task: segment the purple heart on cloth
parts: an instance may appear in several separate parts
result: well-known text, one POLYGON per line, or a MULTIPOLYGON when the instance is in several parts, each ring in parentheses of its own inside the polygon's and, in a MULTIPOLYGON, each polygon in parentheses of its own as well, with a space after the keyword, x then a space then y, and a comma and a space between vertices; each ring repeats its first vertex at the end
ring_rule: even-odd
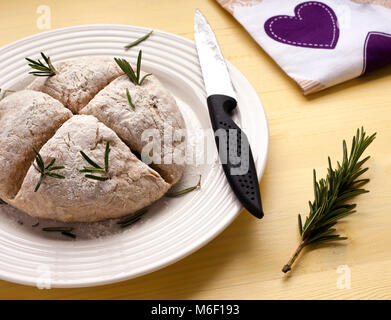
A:
POLYGON ((384 66, 391 64, 391 34, 389 34, 378 32, 369 32, 366 38, 364 49, 364 65, 362 74, 367 73, 384 66))
POLYGON ((279 15, 268 19, 265 23, 264 27, 266 32, 269 37, 279 42, 290 45, 301 47, 324 49, 334 49, 338 41, 339 35, 338 20, 333 10, 328 6, 323 3, 311 1, 299 4, 295 8, 295 16, 279 15))

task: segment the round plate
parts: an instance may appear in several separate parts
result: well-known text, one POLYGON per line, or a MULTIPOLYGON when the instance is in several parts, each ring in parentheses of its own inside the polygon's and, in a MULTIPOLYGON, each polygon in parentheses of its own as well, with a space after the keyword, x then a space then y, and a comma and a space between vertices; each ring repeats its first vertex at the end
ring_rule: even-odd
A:
MULTIPOLYGON (((182 185, 194 184, 202 174, 202 189, 179 198, 159 200, 142 220, 128 229, 124 229, 109 235, 96 237, 95 229, 103 228, 101 224, 84 226, 83 233, 95 235, 74 240, 53 236, 41 231, 44 221, 35 229, 28 221, 22 224, 14 217, 29 217, 8 206, 1 206, 0 211, 0 279, 30 285, 57 287, 75 287, 99 285, 133 278, 153 271, 173 263, 195 251, 211 240, 227 227, 243 208, 230 189, 221 167, 216 161, 212 163, 187 165, 182 185)), ((150 38, 137 47, 125 52, 123 46, 147 33, 148 29, 123 25, 86 25, 59 29, 34 35, 0 48, 0 89, 20 90, 33 80, 24 57, 37 58, 42 50, 55 62, 70 58, 91 55, 103 55, 122 57, 135 61, 139 49, 143 49, 143 69, 156 75, 175 97, 185 118, 189 137, 196 149, 200 129, 211 130, 202 78, 194 42, 169 33, 155 30, 150 38)), ((246 132, 250 141, 259 179, 265 167, 268 148, 268 133, 267 122, 263 108, 255 91, 243 75, 232 65, 228 63, 233 83, 238 95, 238 107, 234 119, 246 132)))

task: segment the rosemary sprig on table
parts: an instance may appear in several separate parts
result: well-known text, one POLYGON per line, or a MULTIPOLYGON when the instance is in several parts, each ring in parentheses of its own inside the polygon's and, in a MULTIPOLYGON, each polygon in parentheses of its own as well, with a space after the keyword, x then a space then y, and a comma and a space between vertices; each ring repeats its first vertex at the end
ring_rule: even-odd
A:
POLYGON ((133 110, 135 109, 135 105, 133 103, 130 95, 129 90, 130 89, 126 88, 126 93, 128 101, 133 110))
POLYGON ((167 197, 172 197, 170 198, 178 197, 184 195, 193 191, 201 188, 201 175, 198 182, 195 186, 194 186, 187 188, 186 189, 175 192, 169 192, 164 195, 167 197))
POLYGON ((25 58, 29 63, 28 65, 33 69, 39 71, 32 71, 28 73, 31 74, 35 76, 54 76, 57 72, 51 62, 50 57, 47 57, 42 51, 41 54, 42 57, 46 63, 46 65, 38 59, 39 60, 33 60, 29 58, 25 58))
POLYGON ((121 228, 124 228, 129 226, 135 223, 140 220, 143 215, 149 211, 145 208, 140 210, 135 213, 128 215, 120 219, 117 223, 118 224, 119 224, 121 228))
POLYGON ((124 47, 124 48, 126 51, 135 46, 139 44, 147 39, 152 35, 153 31, 151 31, 145 35, 144 36, 125 46, 124 47))
POLYGON ((152 75, 151 73, 144 75, 140 80, 141 71, 141 67, 142 51, 140 50, 138 55, 136 72, 135 73, 133 69, 127 60, 119 58, 114 58, 115 61, 125 74, 129 77, 130 81, 136 85, 140 85, 141 86, 144 81, 147 77, 152 75))
POLYGON ((36 164, 34 166, 37 171, 41 173, 40 177, 38 181, 34 190, 34 192, 37 192, 41 184, 44 177, 47 176, 54 178, 62 179, 66 178, 63 176, 55 173, 52 171, 54 171, 66 168, 63 166, 54 166, 54 164, 56 160, 54 157, 46 167, 41 156, 37 150, 34 147, 32 148, 36 156, 35 160, 36 164))
POLYGON ((360 159, 363 153, 376 137, 376 133, 368 137, 362 127, 353 138, 350 153, 349 155, 345 139, 343 142, 343 158, 342 163, 337 162, 337 168, 332 168, 330 157, 328 159, 328 172, 326 178, 317 181, 315 169, 314 171, 314 194, 315 200, 309 203, 310 212, 303 225, 300 213, 298 216, 298 226, 301 239, 299 246, 287 264, 283 267, 282 271, 286 273, 290 270, 303 248, 312 244, 344 240, 348 238, 333 233, 337 230, 334 227, 339 220, 351 214, 355 213, 356 204, 348 204, 347 201, 358 195, 369 192, 361 187, 370 181, 367 179, 359 179, 369 168, 361 168, 370 157, 369 156, 360 161, 360 159))
POLYGON ((79 172, 83 173, 87 173, 85 177, 93 180, 104 181, 108 180, 109 178, 108 174, 109 168, 109 154, 111 150, 109 145, 109 141, 107 141, 106 144, 104 159, 104 169, 100 166, 83 152, 84 151, 80 151, 80 152, 83 157, 92 167, 88 167, 84 166, 83 169, 79 170, 79 172), (100 173, 104 175, 99 176, 91 174, 92 173, 100 173))

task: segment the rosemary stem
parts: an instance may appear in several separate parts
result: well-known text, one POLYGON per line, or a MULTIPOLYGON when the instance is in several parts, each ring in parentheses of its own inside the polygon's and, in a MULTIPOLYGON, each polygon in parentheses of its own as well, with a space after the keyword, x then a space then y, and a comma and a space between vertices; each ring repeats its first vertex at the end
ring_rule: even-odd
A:
POLYGON ((302 250, 307 244, 305 240, 303 240, 297 248, 295 252, 290 259, 286 265, 282 268, 282 272, 285 273, 289 272, 290 271, 293 264, 295 262, 299 255, 302 250))

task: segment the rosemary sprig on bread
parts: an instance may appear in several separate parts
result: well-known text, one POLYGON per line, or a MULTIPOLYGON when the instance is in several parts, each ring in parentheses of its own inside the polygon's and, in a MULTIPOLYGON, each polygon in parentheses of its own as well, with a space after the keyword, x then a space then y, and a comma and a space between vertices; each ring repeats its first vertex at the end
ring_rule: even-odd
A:
POLYGON ((32 149, 36 155, 35 162, 37 164, 33 164, 35 168, 39 173, 40 171, 40 176, 38 181, 35 187, 34 192, 37 192, 44 178, 44 177, 48 176, 54 178, 61 179, 65 179, 65 177, 56 173, 52 172, 58 170, 66 168, 63 166, 54 166, 56 159, 54 158, 51 160, 49 164, 45 166, 43 159, 37 150, 33 147, 32 149))
POLYGON ((136 72, 135 72, 130 64, 127 60, 119 58, 114 58, 115 61, 122 70, 129 78, 130 81, 136 85, 142 85, 144 81, 147 77, 152 75, 153 74, 149 73, 145 75, 140 79, 141 75, 141 66, 142 54, 142 50, 140 50, 138 55, 136 72))
POLYGON ((28 65, 33 69, 38 71, 32 71, 28 73, 31 74, 35 76, 45 76, 50 77, 56 75, 57 72, 53 65, 52 65, 50 57, 46 56, 42 51, 41 55, 46 65, 38 59, 39 60, 34 60, 29 58, 25 58, 29 63, 28 65))
POLYGON ((79 170, 79 172, 83 173, 87 173, 85 177, 93 180, 104 181, 108 180, 109 178, 108 174, 109 170, 109 154, 111 150, 110 148, 109 141, 107 141, 106 144, 105 152, 104 157, 104 169, 89 157, 87 156, 85 152, 81 151, 80 152, 83 157, 92 167, 84 166, 83 169, 79 170), (103 174, 101 175, 93 175, 97 173, 103 174))

